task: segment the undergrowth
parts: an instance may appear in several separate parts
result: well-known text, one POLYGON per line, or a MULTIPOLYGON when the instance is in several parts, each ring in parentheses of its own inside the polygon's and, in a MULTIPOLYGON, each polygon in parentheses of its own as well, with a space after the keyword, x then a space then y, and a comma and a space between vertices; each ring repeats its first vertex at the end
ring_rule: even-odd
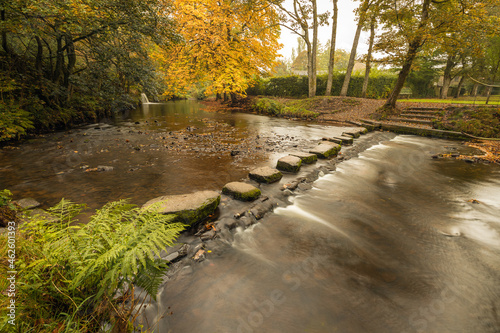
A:
POLYGON ((253 103, 252 108, 259 113, 272 116, 277 116, 295 118, 305 118, 309 119, 316 118, 319 114, 319 113, 306 109, 303 105, 291 102, 280 102, 279 100, 268 98, 259 98, 253 103))
POLYGON ((433 123, 435 128, 463 132, 479 137, 492 138, 500 138, 500 109, 488 107, 479 107, 475 108, 465 107, 460 108, 450 108, 445 111, 441 119, 433 123))
MULTIPOLYGON (((172 215, 163 215, 150 210, 144 211, 124 200, 109 203, 95 213, 88 224, 77 224, 77 217, 85 206, 64 200, 49 210, 50 214, 38 215, 32 218, 27 217, 15 232, 16 250, 15 268, 18 272, 16 279, 16 326, 14 332, 97 332, 107 326, 111 332, 131 332, 141 304, 149 294, 154 299, 167 266, 159 259, 159 252, 166 247, 171 246, 185 226, 179 223, 173 223, 172 215)), ((10 300, 6 295, 6 279, 1 279, 0 286, 3 292, 0 299, 0 331, 5 332, 10 328, 6 311, 10 300)), ((0 269, 3 273, 12 270, 7 259, 8 237, 4 233, 0 238, 0 250, 1 254, 0 269)))

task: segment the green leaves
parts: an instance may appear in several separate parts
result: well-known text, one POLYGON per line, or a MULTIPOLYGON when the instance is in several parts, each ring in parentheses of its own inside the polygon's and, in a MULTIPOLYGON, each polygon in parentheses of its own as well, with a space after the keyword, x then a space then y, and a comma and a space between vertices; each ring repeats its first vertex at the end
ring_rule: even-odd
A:
POLYGON ((87 224, 72 225, 85 206, 76 204, 63 199, 59 204, 49 210, 50 215, 30 218, 24 225, 22 231, 29 239, 29 245, 33 253, 25 263, 29 268, 24 271, 21 292, 26 299, 32 298, 26 310, 27 316, 37 308, 43 308, 46 317, 56 320, 84 320, 85 326, 94 327, 116 311, 121 320, 128 320, 127 311, 133 311, 134 306, 125 309, 125 301, 134 302, 139 295, 134 292, 135 286, 140 287, 153 298, 155 298, 167 265, 159 259, 160 251, 166 247, 171 246, 185 226, 180 223, 172 223, 172 216, 142 210, 124 200, 109 203, 94 213, 87 224), (117 298, 117 295, 127 295, 128 299, 117 298), (63 312, 71 315, 62 316, 63 312))

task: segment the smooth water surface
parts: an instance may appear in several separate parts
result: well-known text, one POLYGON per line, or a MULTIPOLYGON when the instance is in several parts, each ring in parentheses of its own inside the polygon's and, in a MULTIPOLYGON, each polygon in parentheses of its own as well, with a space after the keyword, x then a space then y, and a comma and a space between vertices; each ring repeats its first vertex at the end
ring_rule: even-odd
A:
POLYGON ((220 190, 226 183, 246 177, 250 169, 263 165, 275 166, 276 159, 291 151, 299 151, 315 145, 324 136, 340 135, 347 128, 316 125, 250 114, 205 111, 202 105, 194 101, 180 101, 161 104, 146 104, 119 119, 91 125, 69 131, 45 135, 17 145, 8 149, 0 149, 0 188, 9 188, 16 198, 33 197, 47 206, 56 204, 62 197, 97 208, 109 201, 130 198, 133 203, 140 204, 160 195, 189 193, 198 190, 220 190), (85 172, 86 168, 94 169, 100 166, 112 166, 114 171, 100 172, 85 172))
POLYGON ((500 167, 496 165, 473 164, 452 160, 431 160, 430 154, 456 146, 460 143, 409 136, 397 136, 365 151, 358 157, 339 164, 336 171, 322 177, 314 183, 314 188, 295 198, 291 205, 280 209, 249 229, 237 231, 233 242, 208 245, 212 251, 204 262, 192 265, 194 272, 168 282, 158 297, 158 302, 148 306, 146 311, 148 324, 158 332, 394 332, 500 332, 500 167))

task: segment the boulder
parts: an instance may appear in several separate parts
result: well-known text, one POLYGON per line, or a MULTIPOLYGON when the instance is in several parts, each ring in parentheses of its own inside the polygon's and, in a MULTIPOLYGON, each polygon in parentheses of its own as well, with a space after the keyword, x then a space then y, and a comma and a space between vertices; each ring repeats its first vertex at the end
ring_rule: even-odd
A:
POLYGON ((301 166, 302 162, 301 158, 294 156, 289 155, 284 157, 280 158, 277 163, 277 169, 288 172, 298 172, 301 166))
POLYGON ((252 170, 249 174, 249 178, 261 183, 267 183, 267 184, 279 181, 282 177, 282 174, 279 170, 268 167, 262 167, 252 170))
POLYGON ((299 152, 295 153, 293 153, 289 154, 289 155, 297 157, 301 159, 302 161, 302 163, 309 164, 315 163, 317 160, 317 155, 309 153, 299 152))
POLYGON ((238 200, 245 201, 251 201, 257 199, 261 195, 261 191, 257 188, 249 184, 241 182, 233 182, 226 184, 223 188, 221 192, 232 197, 238 200))
POLYGON ((326 159, 337 155, 341 148, 341 146, 337 144, 321 143, 309 152, 315 154, 320 158, 326 159))
POLYGON ((218 206, 221 198, 219 193, 214 191, 201 191, 189 194, 165 196, 159 197, 151 200, 145 203, 142 208, 145 209, 153 209, 158 212, 164 214, 172 214, 176 216, 176 220, 181 221, 187 224, 191 225, 203 220, 213 213, 218 206))

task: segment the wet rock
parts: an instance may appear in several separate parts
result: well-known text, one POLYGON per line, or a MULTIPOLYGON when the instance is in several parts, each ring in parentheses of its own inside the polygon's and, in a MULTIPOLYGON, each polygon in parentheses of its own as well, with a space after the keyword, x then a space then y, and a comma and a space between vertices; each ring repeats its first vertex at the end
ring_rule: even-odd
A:
POLYGON ((310 153, 316 154, 319 158, 327 159, 328 158, 336 156, 339 151, 341 150, 341 146, 337 144, 321 143, 310 151, 310 153))
POLYGON ((36 200, 32 198, 24 198, 16 202, 22 209, 32 209, 40 206, 41 204, 36 200))
POLYGON ((268 212, 272 211, 274 209, 275 203, 270 200, 266 200, 268 201, 261 202, 254 206, 250 211, 253 216, 258 220, 259 220, 264 217, 264 215, 268 212))
POLYGON ((205 258, 205 250, 201 249, 197 251, 193 258, 194 261, 200 262, 204 260, 205 258))
POLYGON ((160 257, 163 261, 164 260, 171 262, 175 262, 178 261, 187 255, 188 252, 190 247, 189 244, 180 244, 178 245, 168 249, 160 251, 160 257))
POLYGON ((211 230, 202 234, 200 238, 201 238, 202 241, 205 241, 213 239, 216 235, 216 231, 215 230, 211 230))
POLYGON ((283 171, 288 172, 292 172, 294 173, 299 171, 301 166, 302 162, 301 158, 294 156, 289 155, 284 157, 280 158, 277 163, 277 169, 283 171))
POLYGON ((240 223, 244 226, 242 227, 247 228, 256 223, 256 221, 254 217, 247 216, 243 216, 240 220, 240 223))
POLYGON ((179 271, 178 277, 182 278, 192 274, 193 272, 193 270, 191 266, 189 265, 185 266, 179 271))
POLYGON ((239 225, 239 221, 237 219, 231 218, 227 218, 220 221, 219 221, 218 225, 218 229, 223 230, 227 229, 230 230, 234 229, 239 225))
POLYGON ((151 200, 145 203, 142 208, 145 209, 152 209, 163 214, 171 214, 176 215, 176 219, 190 225, 194 224, 207 218, 211 214, 213 213, 218 206, 221 198, 219 193, 214 191, 200 191, 191 194, 164 196, 160 197, 151 200))
POLYGON ((57 217, 44 210, 39 208, 36 208, 32 210, 27 212, 27 215, 32 218, 35 217, 38 219, 42 219, 48 222, 56 222, 61 220, 57 217))
POLYGON ((340 137, 324 138, 322 139, 328 141, 343 145, 353 144, 353 138, 348 136, 338 136, 340 137))
POLYGON ((354 130, 356 131, 350 131, 344 132, 343 131, 342 136, 350 136, 354 138, 359 138, 361 134, 359 133, 361 132, 354 130))
POLYGON ((115 168, 111 166, 97 166, 97 171, 102 172, 112 171, 115 168))
POLYGON ((230 152, 231 156, 235 156, 240 154, 240 151, 236 150, 233 150, 230 152))
POLYGON ((302 161, 302 163, 309 164, 315 163, 317 160, 317 155, 315 154, 300 152, 295 152, 297 153, 293 153, 289 154, 289 155, 297 157, 301 159, 302 161))
POLYGON ((279 170, 268 167, 262 167, 252 170, 249 174, 249 178, 261 183, 267 183, 267 184, 279 181, 282 177, 282 174, 279 170))
POLYGON ((257 199, 261 195, 261 191, 257 188, 249 184, 241 182, 232 182, 227 184, 223 188, 222 193, 231 196, 237 200, 246 201, 251 201, 257 199))
POLYGON ((305 181, 305 178, 303 177, 301 177, 293 181, 282 186, 281 190, 283 191, 287 189, 292 191, 296 189, 301 182, 305 181))

